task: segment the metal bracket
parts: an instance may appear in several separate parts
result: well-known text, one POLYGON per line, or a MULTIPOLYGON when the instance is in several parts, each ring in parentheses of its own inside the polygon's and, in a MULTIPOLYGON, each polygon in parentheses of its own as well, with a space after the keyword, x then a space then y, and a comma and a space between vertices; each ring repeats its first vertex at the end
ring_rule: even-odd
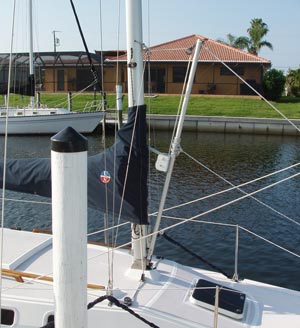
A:
POLYGON ((126 65, 130 68, 135 68, 137 65, 137 63, 135 62, 130 62, 126 65))

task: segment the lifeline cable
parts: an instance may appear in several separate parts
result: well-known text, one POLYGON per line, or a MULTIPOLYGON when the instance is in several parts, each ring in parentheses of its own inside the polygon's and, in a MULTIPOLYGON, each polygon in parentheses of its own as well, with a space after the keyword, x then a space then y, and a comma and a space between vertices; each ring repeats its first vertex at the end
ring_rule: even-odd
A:
POLYGON ((231 276, 222 270, 202 257, 198 255, 180 243, 167 235, 164 231, 163 233, 159 234, 168 241, 177 246, 178 246, 185 251, 198 259, 212 268, 216 270, 227 277, 229 279, 231 279, 231 276))

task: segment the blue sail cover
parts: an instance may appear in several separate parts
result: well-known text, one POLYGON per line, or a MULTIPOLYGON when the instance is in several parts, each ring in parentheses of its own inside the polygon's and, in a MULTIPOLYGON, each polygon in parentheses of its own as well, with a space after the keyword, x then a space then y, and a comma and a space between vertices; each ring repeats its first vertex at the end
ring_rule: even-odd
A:
MULTIPOLYGON (((148 189, 147 185, 148 169, 148 149, 146 139, 147 128, 146 123, 146 105, 128 108, 128 121, 117 133, 116 141, 113 146, 101 153, 88 158, 88 206, 97 210, 107 211, 116 215, 121 214, 121 218, 136 224, 148 224, 147 207, 147 202, 148 189)), ((7 160, 6 173, 6 188, 15 191, 40 195, 40 196, 51 197, 51 163, 50 159, 11 159, 7 160)), ((0 186, 3 186, 3 161, 0 164, 0 186)))

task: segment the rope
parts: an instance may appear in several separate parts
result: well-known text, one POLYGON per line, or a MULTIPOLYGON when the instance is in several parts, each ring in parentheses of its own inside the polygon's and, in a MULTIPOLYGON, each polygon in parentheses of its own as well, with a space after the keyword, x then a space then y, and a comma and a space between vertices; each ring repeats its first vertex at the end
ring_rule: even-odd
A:
POLYGON ((177 246, 178 246, 189 254, 190 254, 201 261, 217 271, 221 273, 229 279, 231 279, 231 276, 218 267, 211 263, 210 262, 199 255, 195 253, 177 241, 170 237, 164 232, 161 234, 160 234, 161 236, 171 243, 177 246))
MULTIPOLYGON (((148 325, 149 326, 154 328, 158 328, 160 327, 142 317, 127 306, 121 303, 119 300, 112 296, 108 295, 105 295, 98 298, 94 301, 89 303, 87 306, 87 308, 88 310, 92 308, 97 304, 100 303, 105 300, 108 300, 109 302, 126 311, 138 319, 142 321, 148 325)), ((54 321, 52 321, 43 326, 40 328, 53 328, 56 326, 55 325, 54 321)))
POLYGON ((151 327, 158 328, 159 328, 158 326, 154 324, 142 317, 127 306, 121 303, 119 300, 112 296, 106 295, 98 298, 94 301, 89 303, 88 305, 88 309, 92 308, 93 307, 97 304, 107 299, 109 302, 115 304, 116 306, 121 308, 145 323, 151 327))

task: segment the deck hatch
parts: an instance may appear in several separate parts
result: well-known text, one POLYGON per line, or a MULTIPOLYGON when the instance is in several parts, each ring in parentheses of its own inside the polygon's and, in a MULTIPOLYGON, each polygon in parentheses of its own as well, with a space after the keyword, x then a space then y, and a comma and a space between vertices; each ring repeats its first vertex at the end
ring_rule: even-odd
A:
POLYGON ((213 310, 215 309, 215 300, 216 286, 220 287, 219 292, 219 313, 223 314, 230 317, 234 319, 242 319, 244 314, 244 307, 246 298, 245 294, 237 290, 232 289, 225 286, 220 285, 213 282, 202 279, 199 279, 196 284, 192 293, 190 297, 190 301, 195 304, 208 309, 213 310))

